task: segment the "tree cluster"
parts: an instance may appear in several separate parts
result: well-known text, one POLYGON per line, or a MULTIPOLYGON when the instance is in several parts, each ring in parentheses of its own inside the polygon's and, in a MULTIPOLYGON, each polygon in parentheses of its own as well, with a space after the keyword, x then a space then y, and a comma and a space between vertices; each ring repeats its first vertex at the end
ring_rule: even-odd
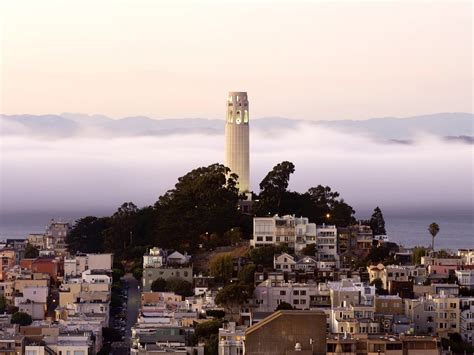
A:
MULTIPOLYGON (((166 248, 195 252, 200 246, 210 250, 218 246, 235 244, 243 238, 250 238, 252 227, 252 216, 241 212, 238 207, 240 197, 237 185, 237 176, 226 167, 220 164, 214 164, 195 169, 179 178, 174 188, 168 191, 158 199, 154 205, 140 208, 131 202, 123 203, 113 215, 104 217, 89 216, 79 219, 73 227, 66 240, 70 252, 113 252, 119 259, 139 262, 146 248, 155 245, 166 248)), ((300 216, 306 216, 314 223, 327 223, 346 226, 355 222, 354 215, 355 211, 340 197, 339 193, 326 186, 318 185, 303 193, 288 190, 290 176, 296 170, 293 163, 285 161, 276 165, 265 177, 260 184, 260 192, 255 197, 253 215, 260 216, 294 214, 300 216)))
POLYGON ((265 177, 260 184, 260 193, 258 196, 258 201, 254 207, 255 214, 259 216, 267 216, 291 214, 308 217, 310 221, 318 224, 327 223, 335 224, 339 226, 347 226, 355 222, 354 216, 355 212, 352 207, 345 202, 337 191, 332 191, 329 186, 318 185, 310 188, 307 192, 303 193, 288 190, 289 183, 291 174, 295 172, 295 167, 293 163, 285 161, 276 165, 265 177))
POLYGON ((78 220, 73 227, 67 238, 68 249, 72 252, 111 252, 123 259, 139 259, 147 246, 157 245, 161 247, 193 251, 210 235, 224 236, 229 243, 234 243, 240 236, 241 231, 238 224, 241 219, 238 204, 239 197, 235 174, 231 174, 229 169, 219 164, 214 164, 209 166, 196 169, 179 178, 175 188, 166 192, 153 206, 148 206, 141 209, 131 202, 124 203, 112 216, 106 217, 89 216, 78 220))
POLYGON ((173 292, 177 294, 185 297, 193 295, 193 289, 191 283, 185 280, 178 278, 170 278, 166 280, 162 278, 158 278, 152 282, 151 287, 152 292, 173 292))

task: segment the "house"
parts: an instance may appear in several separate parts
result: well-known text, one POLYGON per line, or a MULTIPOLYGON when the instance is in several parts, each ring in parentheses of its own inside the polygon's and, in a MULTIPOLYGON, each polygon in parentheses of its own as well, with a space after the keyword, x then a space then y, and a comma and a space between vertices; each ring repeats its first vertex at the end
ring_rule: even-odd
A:
POLYGON ((380 279, 382 282, 382 287, 388 290, 390 281, 409 281, 408 274, 409 276, 409 272, 407 267, 396 265, 389 265, 385 266, 379 263, 378 265, 367 266, 367 269, 369 273, 369 277, 370 283, 374 282, 376 279, 380 279))
POLYGON ((14 305, 19 308, 19 310, 28 314, 31 316, 33 320, 40 320, 44 319, 47 306, 47 300, 49 293, 49 288, 45 286, 25 286, 23 289, 22 296, 16 296, 14 300, 14 305))
POLYGON ((191 256, 186 254, 182 254, 176 251, 167 251, 161 248, 153 247, 143 257, 143 264, 142 287, 144 292, 151 291, 151 285, 156 279, 161 278, 165 280, 172 278, 178 278, 191 283, 193 282, 193 272, 191 262, 191 256))
POLYGON ((295 257, 287 253, 283 253, 279 255, 274 255, 274 268, 275 270, 284 271, 293 271, 295 268, 296 262, 295 257))

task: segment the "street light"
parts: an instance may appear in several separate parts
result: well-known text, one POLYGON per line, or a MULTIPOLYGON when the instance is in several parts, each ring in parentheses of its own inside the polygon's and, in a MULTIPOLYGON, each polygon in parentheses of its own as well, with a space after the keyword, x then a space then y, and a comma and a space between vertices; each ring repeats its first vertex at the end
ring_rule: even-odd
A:
POLYGON ((326 216, 327 219, 330 219, 331 215, 330 213, 327 213, 326 216))

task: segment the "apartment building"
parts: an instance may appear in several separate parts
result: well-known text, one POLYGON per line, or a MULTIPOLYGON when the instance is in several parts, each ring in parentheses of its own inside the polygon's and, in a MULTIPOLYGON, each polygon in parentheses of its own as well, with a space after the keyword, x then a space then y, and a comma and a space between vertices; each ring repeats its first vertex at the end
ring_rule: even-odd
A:
POLYGON ((304 310, 316 307, 318 298, 325 297, 329 297, 329 291, 324 284, 310 283, 295 283, 291 282, 266 280, 258 285, 254 290, 253 297, 253 306, 255 312, 271 312, 275 311, 279 304, 283 302, 290 304, 296 309, 304 310))
POLYGON ((342 307, 351 305, 354 306, 359 305, 370 306, 374 306, 375 296, 375 287, 367 285, 355 279, 342 279, 344 280, 333 282, 328 282, 327 286, 330 292, 331 303, 331 307, 342 307))
POLYGON ((316 243, 316 225, 313 223, 309 223, 309 219, 305 217, 296 217, 293 215, 286 215, 281 217, 277 215, 270 217, 255 217, 253 223, 253 238, 251 241, 251 245, 255 247, 273 245, 286 244, 297 252, 301 251, 306 245, 316 243))
POLYGON ((245 331, 248 326, 237 326, 235 322, 223 323, 223 327, 219 329, 218 337, 219 341, 218 348, 218 355, 240 355, 244 354, 244 349, 245 331))
POLYGON ((473 290, 474 288, 474 268, 471 268, 467 269, 455 270, 455 275, 458 281, 459 286, 466 289, 473 290))
POLYGON ((112 270, 113 266, 113 254, 109 253, 102 253, 98 254, 92 253, 79 253, 72 257, 64 259, 64 277, 66 278, 80 276, 84 271, 89 270, 112 270))
POLYGON ((337 246, 337 229, 335 225, 324 225, 318 225, 316 229, 317 239, 317 256, 319 261, 331 261, 335 262, 336 267, 338 267, 339 257, 337 246))
POLYGON ((396 295, 376 295, 375 300, 375 313, 385 315, 400 315, 404 314, 403 300, 400 296, 396 295))

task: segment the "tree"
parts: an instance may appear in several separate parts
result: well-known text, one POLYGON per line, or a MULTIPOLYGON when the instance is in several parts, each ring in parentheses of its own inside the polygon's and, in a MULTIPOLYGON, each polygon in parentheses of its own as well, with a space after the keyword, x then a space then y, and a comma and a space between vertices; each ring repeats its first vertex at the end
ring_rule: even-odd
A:
POLYGON ((428 230, 430 234, 432 237, 432 244, 431 248, 433 252, 434 250, 434 240, 437 234, 439 233, 440 229, 439 225, 436 223, 434 222, 429 225, 428 230))
POLYGON ((0 295, 0 313, 4 313, 6 311, 7 307, 7 301, 4 295, 0 295))
POLYGON ((332 209, 328 216, 325 216, 328 218, 328 222, 337 226, 346 227, 355 223, 356 222, 354 217, 355 211, 352 207, 345 202, 343 198, 339 200, 335 201, 332 209))
POLYGON ((170 291, 182 296, 187 297, 192 295, 193 293, 193 288, 191 283, 185 280, 175 277, 171 277, 173 278, 168 278, 166 281, 166 291, 170 291))
POLYGON ((167 283, 165 279, 161 278, 157 278, 159 279, 154 280, 151 285, 151 290, 154 292, 163 292, 165 291, 167 287, 167 283))
POLYGON ((254 264, 269 268, 273 268, 273 263, 274 255, 288 250, 283 246, 265 246, 263 247, 258 247, 254 248, 249 251, 249 257, 254 264))
POLYGON ((414 264, 417 265, 421 264, 421 258, 426 255, 426 249, 423 247, 414 247, 412 251, 412 259, 414 264))
POLYGON ((355 212, 351 206, 346 203, 343 199, 339 199, 340 194, 336 191, 332 191, 329 186, 318 185, 309 189, 306 194, 311 204, 308 210, 304 211, 303 215, 307 216, 313 222, 318 224, 329 223, 339 226, 347 226, 353 224, 355 220, 354 216, 355 212))
POLYGON ((245 285, 234 283, 226 286, 221 289, 217 294, 215 298, 215 303, 222 306, 231 313, 236 314, 239 310, 242 305, 251 297, 249 290, 249 288, 245 285))
POLYGON ((21 326, 27 326, 31 324, 32 322, 32 317, 28 314, 24 312, 17 312, 13 314, 11 318, 11 323, 14 324, 18 324, 21 326))
POLYGON ((304 255, 311 256, 315 256, 316 254, 316 245, 314 242, 313 244, 309 244, 304 247, 301 251, 302 254, 304 255))
POLYGON ((141 281, 143 274, 143 270, 141 266, 135 266, 131 271, 133 276, 139 281, 141 281))
POLYGON ((116 282, 120 282, 120 280, 124 275, 125 274, 123 269, 115 268, 113 268, 112 271, 112 279, 114 283, 116 282))
POLYGON ((195 330, 195 336, 199 339, 207 339, 213 334, 217 334, 219 330, 219 329, 222 325, 222 320, 216 319, 218 320, 211 320, 200 323, 196 325, 195 330))
POLYGON ((208 355, 218 355, 218 334, 212 334, 209 338, 205 343, 204 350, 205 350, 204 353, 208 355))
POLYGON ((81 252, 90 253, 99 253, 104 252, 103 233, 110 225, 110 218, 108 217, 100 218, 92 216, 88 216, 80 219, 76 222, 66 237, 66 241, 68 249, 71 253, 81 252))
POLYGON ((131 202, 124 202, 110 218, 110 227, 103 233, 104 237, 104 249, 109 252, 114 252, 114 254, 122 256, 129 251, 128 246, 134 245, 133 240, 134 234, 136 236, 137 218, 139 210, 135 204, 131 202))
POLYGON ((231 173, 230 169, 220 164, 214 164, 209 166, 196 169, 179 178, 175 188, 162 195, 155 204, 157 215, 157 221, 155 229, 158 244, 165 248, 185 249, 190 250, 196 249, 199 243, 199 236, 214 233, 221 235, 235 225, 239 212, 237 208, 239 196, 237 185, 237 176, 231 173))
POLYGON ((35 247, 29 243, 28 243, 25 249, 24 258, 37 258, 39 255, 39 250, 35 247))
POLYGON ((218 254, 211 259, 210 264, 210 271, 211 275, 215 277, 217 281, 219 281, 227 283, 232 278, 233 268, 233 259, 231 254, 218 254))
POLYGON ((241 230, 241 228, 237 227, 233 228, 232 228, 224 233, 223 238, 224 241, 226 245, 234 245, 240 242, 243 238, 243 234, 241 230))
POLYGON ((295 167, 293 163, 287 161, 283 161, 275 166, 265 177, 261 182, 259 186, 260 186, 259 202, 255 206, 257 214, 262 215, 272 215, 280 213, 280 209, 284 195, 288 188, 290 176, 295 171, 295 167))
POLYGON ((371 286, 375 286, 377 293, 383 293, 384 288, 383 281, 379 278, 375 278, 370 284, 371 286))
POLYGON ((381 209, 377 206, 374 210, 369 223, 374 235, 386 235, 385 223, 383 215, 381 209))
POLYGON ((209 317, 220 318, 224 318, 225 316, 225 311, 221 310, 217 310, 209 309, 210 310, 206 310, 206 316, 209 317))
POLYGON ((253 285, 254 281, 254 277, 256 268, 256 264, 247 264, 242 268, 238 274, 239 281, 247 285, 253 285))
POLYGON ((292 310, 294 309, 291 304, 290 304, 286 302, 282 302, 277 306, 276 311, 281 310, 292 310))
POLYGON ((448 250, 442 249, 440 250, 436 253, 436 256, 439 258, 448 258, 452 256, 453 256, 452 253, 451 254, 448 250))
POLYGON ((116 293, 112 293, 111 296, 110 307, 115 308, 120 307, 122 305, 122 301, 121 297, 117 294, 116 293))
POLYGON ((121 334, 119 330, 114 328, 102 328, 102 334, 104 342, 117 342, 121 341, 121 334))

